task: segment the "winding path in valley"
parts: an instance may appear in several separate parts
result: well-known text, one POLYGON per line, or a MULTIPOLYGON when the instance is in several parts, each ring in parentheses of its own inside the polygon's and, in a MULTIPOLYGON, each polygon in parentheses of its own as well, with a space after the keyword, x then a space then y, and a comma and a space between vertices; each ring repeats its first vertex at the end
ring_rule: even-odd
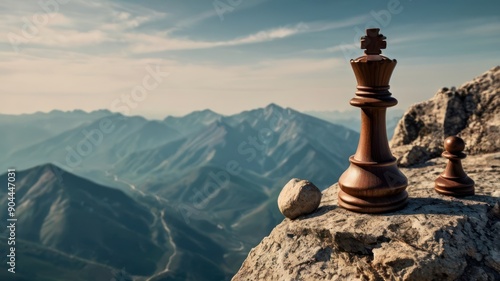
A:
POLYGON ((149 281, 156 277, 161 275, 170 271, 170 269, 172 262, 174 258, 177 254, 177 247, 172 237, 172 234, 170 229, 167 224, 166 225, 164 214, 165 216, 165 210, 161 210, 161 219, 164 230, 168 233, 169 241, 170 244, 173 250, 173 253, 169 258, 164 270, 161 271, 148 278, 146 281, 149 281))
MULTIPOLYGON (((172 255, 169 258, 167 263, 165 267, 162 271, 156 273, 144 281, 149 281, 156 277, 161 275, 172 270, 170 268, 175 256, 177 255, 177 246, 173 238, 172 233, 165 220, 165 208, 160 213, 160 217, 163 228, 168 237, 168 242, 173 251, 172 255)), ((124 180, 120 179, 117 175, 111 174, 106 170, 106 175, 113 176, 114 181, 122 183, 128 186, 132 191, 140 194, 144 197, 149 196, 153 196, 160 204, 162 201, 167 202, 169 201, 163 198, 162 198, 155 194, 147 194, 140 190, 133 184, 124 180)), ((149 210, 157 221, 158 216, 153 210, 149 210)))

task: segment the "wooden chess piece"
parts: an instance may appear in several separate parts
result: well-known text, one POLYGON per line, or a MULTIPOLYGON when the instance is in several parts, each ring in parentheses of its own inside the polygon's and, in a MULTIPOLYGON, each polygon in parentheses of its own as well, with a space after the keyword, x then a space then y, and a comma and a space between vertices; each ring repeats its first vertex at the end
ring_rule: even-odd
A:
POLYGON ((365 55, 350 61, 358 83, 355 97, 350 102, 351 106, 361 107, 361 128, 359 144, 356 153, 349 158, 350 166, 341 176, 339 180, 340 189, 338 195, 338 201, 340 206, 352 211, 364 213, 378 213, 394 211, 405 206, 407 202, 408 196, 406 189, 408 183, 407 179, 397 167, 396 158, 392 155, 388 143, 386 129, 386 108, 397 104, 397 100, 391 96, 389 84, 390 78, 397 62, 381 55, 381 50, 386 48, 385 36, 379 33, 379 28, 366 29, 367 35, 362 37, 361 48, 365 49, 365 55))
POLYGON ((466 158, 466 154, 463 153, 465 146, 463 139, 455 136, 451 136, 445 139, 444 146, 445 150, 441 155, 449 160, 445 170, 435 181, 435 191, 443 195, 456 196, 456 197, 474 195, 474 181, 464 172, 461 161, 462 159, 466 158))

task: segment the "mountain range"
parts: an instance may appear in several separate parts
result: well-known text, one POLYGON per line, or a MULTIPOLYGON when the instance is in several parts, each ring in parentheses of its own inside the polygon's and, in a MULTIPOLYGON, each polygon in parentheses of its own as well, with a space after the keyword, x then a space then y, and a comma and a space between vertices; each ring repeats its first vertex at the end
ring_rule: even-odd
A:
MULTIPOLYGON (((18 220, 16 227, 16 234, 18 262, 16 277, 28 280, 111 280, 121 274, 121 278, 139 278, 143 276, 161 276, 162 271, 171 270, 176 273, 169 280, 204 280, 224 279, 225 273, 218 268, 223 267, 223 249, 205 236, 181 222, 168 206, 160 207, 146 200, 135 200, 120 190, 103 186, 67 172, 51 164, 46 164, 16 173, 16 212, 18 220), (202 270, 192 272, 185 264, 197 264, 202 270), (176 256, 180 258, 173 263, 169 261, 176 256)), ((6 191, 2 189, 0 202, 7 206, 7 198, 6 191)), ((0 219, 7 220, 7 212, 2 212, 0 219)), ((2 175, 0 180, 7 183, 7 175, 2 175)))
POLYGON ((206 109, 180 117, 168 117, 163 120, 150 120, 135 116, 127 116, 103 110, 89 113, 78 111, 41 113, 17 116, 0 115, 0 124, 5 130, 18 129, 13 137, 2 141, 0 167, 4 170, 14 167, 18 170, 18 215, 24 217, 22 228, 30 231, 19 233, 19 239, 35 248, 23 248, 23 255, 30 256, 29 262, 38 266, 24 277, 28 280, 35 274, 47 274, 47 280, 68 280, 61 277, 73 274, 88 274, 87 267, 99 267, 100 276, 92 275, 93 280, 108 280, 119 273, 137 280, 228 280, 236 271, 249 250, 283 218, 274 204, 282 186, 292 177, 309 179, 322 189, 337 181, 340 174, 348 165, 348 157, 353 154, 357 144, 358 133, 344 127, 286 108, 272 104, 266 107, 226 117, 206 109), (49 275, 44 267, 53 268, 54 274, 49 275), (67 271, 55 270, 66 263, 67 271))
MULTIPOLYGON (((4 133, 0 143, 0 172, 14 167, 17 171, 16 178, 17 251, 18 259, 16 280, 121 280, 155 281, 164 280, 229 280, 237 270, 249 251, 283 219, 276 206, 276 200, 283 185, 291 178, 306 178, 323 190, 335 182, 348 165, 348 159, 355 151, 359 136, 356 131, 291 109, 271 104, 266 107, 228 116, 221 115, 209 110, 197 111, 181 117, 168 117, 163 120, 150 120, 136 116, 126 116, 105 110, 38 113, 21 115, 0 115, 0 129, 4 133)), ((453 117, 454 108, 473 112, 464 128, 494 131, 497 122, 494 106, 485 114, 483 109, 495 104, 486 99, 471 99, 476 106, 471 108, 468 97, 480 92, 494 100, 497 89, 489 86, 498 84, 497 76, 488 73, 456 90, 441 90, 435 100, 465 101, 466 106, 448 106, 450 114, 437 115, 453 117), (485 117, 488 122, 485 126, 477 126, 485 117)), ((418 141, 430 139, 419 124, 427 120, 412 123, 411 113, 420 109, 420 104, 409 110, 398 126, 399 133, 395 139, 411 134, 418 141)), ((345 114, 335 119, 347 126, 350 120, 356 122, 356 115, 345 114)), ((7 246, 8 228, 0 231, 0 243, 7 246)), ((7 206, 7 188, 0 190, 0 204, 7 206)), ((6 271, 1 271, 0 281, 13 277, 6 271)), ((321 117, 327 120, 332 113, 322 112, 321 117)), ((5 174, 0 177, 0 182, 7 182, 9 177, 5 174)), ((0 219, 7 220, 7 212, 0 212, 0 219)), ((4 255, 0 259, 5 264, 8 258, 4 255)))

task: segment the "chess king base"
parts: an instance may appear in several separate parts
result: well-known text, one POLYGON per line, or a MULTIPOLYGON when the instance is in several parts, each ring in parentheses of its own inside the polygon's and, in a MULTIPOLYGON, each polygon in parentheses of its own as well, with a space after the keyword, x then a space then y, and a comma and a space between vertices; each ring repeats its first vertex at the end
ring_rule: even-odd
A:
POLYGON ((383 163, 369 163, 357 161, 351 155, 350 159, 351 165, 339 179, 339 183, 340 189, 338 195, 338 205, 351 211, 363 213, 381 213, 393 211, 403 208, 407 204, 408 194, 405 190, 407 186, 407 178, 398 170, 395 160, 383 163))

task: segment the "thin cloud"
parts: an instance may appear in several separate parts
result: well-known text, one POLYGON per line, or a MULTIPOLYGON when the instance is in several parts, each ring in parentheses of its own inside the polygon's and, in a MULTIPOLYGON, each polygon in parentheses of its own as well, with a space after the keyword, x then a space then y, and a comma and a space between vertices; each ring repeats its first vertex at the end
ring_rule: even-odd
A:
POLYGON ((304 33, 318 32, 346 27, 358 24, 366 18, 365 16, 358 16, 333 22, 324 22, 298 23, 297 25, 274 28, 262 31, 242 37, 224 41, 197 41, 184 38, 178 38, 170 37, 164 33, 160 35, 130 34, 126 34, 126 39, 132 42, 134 41, 137 43, 132 43, 131 51, 134 53, 144 53, 165 51, 172 50, 179 50, 200 49, 220 47, 233 46, 266 42, 289 37, 304 33))
MULTIPOLYGON (((187 18, 179 21, 172 30, 173 31, 185 28, 194 26, 209 19, 217 17, 219 19, 219 15, 215 6, 213 8, 200 13, 192 17, 187 18)), ((234 11, 232 12, 237 13, 245 10, 259 5, 270 0, 254 0, 252 1, 247 1, 239 2, 234 8, 233 6, 234 11)))
POLYGON ((108 42, 122 41, 122 35, 135 29, 146 23, 165 18, 167 14, 147 9, 135 9, 121 5, 105 2, 95 5, 91 3, 76 1, 67 4, 54 8, 57 12, 47 13, 36 5, 23 5, 18 8, 24 10, 24 15, 5 15, 0 18, 0 28, 5 31, 4 36, 0 36, 0 43, 7 43, 11 50, 18 52, 25 49, 32 50, 37 48, 54 47, 59 49, 66 48, 75 48, 102 44, 108 42), (87 13, 93 13, 94 17, 101 20, 89 20, 87 13))
MULTIPOLYGON (((120 42, 122 50, 137 54, 158 52, 174 50, 182 50, 203 49, 261 43, 287 38, 300 34, 337 29, 358 24, 366 20, 366 16, 360 16, 328 22, 322 21, 311 22, 266 29, 249 35, 222 41, 203 41, 175 35, 172 31, 197 24, 217 15, 215 10, 209 10, 180 22, 173 27, 160 32, 135 32, 137 28, 144 24, 166 18, 167 14, 145 8, 141 8, 131 5, 107 1, 97 7, 84 3, 88 10, 83 14, 78 12, 71 7, 71 18, 61 12, 56 14, 47 25, 39 27, 40 31, 34 38, 24 38, 20 36, 16 37, 17 42, 21 48, 49 47, 64 48, 71 48, 103 44, 109 42, 120 42), (90 22, 84 14, 92 11, 104 21, 90 22)), ((22 26, 21 22, 7 21, 0 19, 0 26, 4 26, 8 30, 18 29, 22 26)), ((0 42, 12 43, 12 37, 5 36, 0 38, 0 42)), ((69 9, 69 5, 64 8, 69 9)))
POLYGON ((199 23, 214 17, 217 16, 216 10, 212 9, 203 12, 195 16, 188 18, 182 20, 177 23, 175 29, 180 29, 193 26, 199 23))

